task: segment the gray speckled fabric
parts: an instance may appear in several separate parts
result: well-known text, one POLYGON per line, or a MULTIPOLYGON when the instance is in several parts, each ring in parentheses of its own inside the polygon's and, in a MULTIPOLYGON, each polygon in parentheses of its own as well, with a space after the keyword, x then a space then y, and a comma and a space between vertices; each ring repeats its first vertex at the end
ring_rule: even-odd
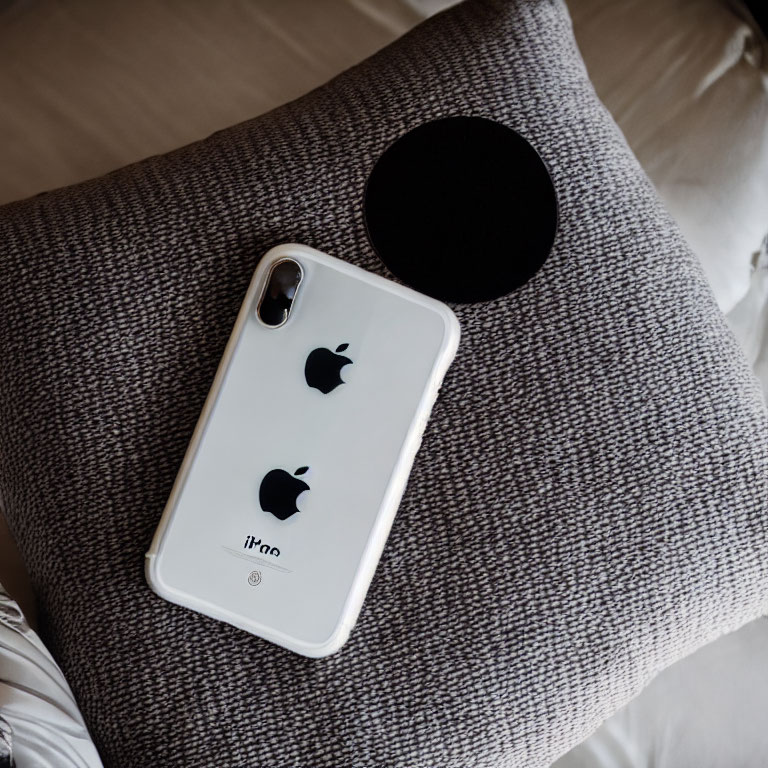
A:
POLYGON ((546 766, 632 696, 664 665, 768 609, 768 439, 761 395, 715 304, 702 272, 587 80, 562 2, 470 2, 429 21, 384 51, 299 101, 162 158, 154 158, 95 181, 0 208, 0 491, 40 597, 45 630, 108 766, 546 766), (560 202, 560 230, 552 254, 536 278, 507 298, 455 307, 464 331, 359 623, 341 653, 321 661, 305 659, 155 597, 143 581, 143 555, 151 539, 254 267, 261 253, 281 241, 303 242, 385 275, 366 241, 360 205, 366 175, 391 140, 427 119, 454 114, 482 115, 514 127, 536 146, 552 171, 560 202))

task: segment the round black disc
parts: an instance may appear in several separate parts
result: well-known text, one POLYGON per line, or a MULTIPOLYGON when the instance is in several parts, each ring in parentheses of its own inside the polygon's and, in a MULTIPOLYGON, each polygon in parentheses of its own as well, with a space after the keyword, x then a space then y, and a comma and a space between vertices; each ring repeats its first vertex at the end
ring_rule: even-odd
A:
POLYGON ((458 303, 488 301, 505 295, 527 282, 545 262, 555 238, 558 217, 556 193, 546 166, 534 148, 517 132, 495 121, 477 117, 449 117, 425 123, 400 137, 378 159, 369 177, 365 191, 364 212, 369 239, 380 259, 397 277, 415 289, 439 299, 458 303))

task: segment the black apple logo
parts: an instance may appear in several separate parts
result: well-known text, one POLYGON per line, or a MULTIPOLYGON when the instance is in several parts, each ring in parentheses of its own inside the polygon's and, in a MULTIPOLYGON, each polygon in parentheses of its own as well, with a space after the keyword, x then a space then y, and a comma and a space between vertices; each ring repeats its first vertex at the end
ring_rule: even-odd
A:
POLYGON ((338 346, 335 352, 325 348, 317 348, 308 355, 305 366, 305 377, 308 385, 317 389, 326 395, 343 383, 340 374, 341 369, 346 365, 351 364, 352 360, 338 353, 345 351, 349 345, 345 343, 338 346))
MULTIPOLYGON (((303 480, 297 479, 286 471, 281 469, 273 469, 264 476, 259 489, 259 500, 263 511, 271 513, 280 520, 285 520, 299 511, 296 505, 297 498, 302 492, 311 489, 303 480)), ((307 472, 309 467, 304 466, 296 470, 294 475, 298 476, 307 472)))

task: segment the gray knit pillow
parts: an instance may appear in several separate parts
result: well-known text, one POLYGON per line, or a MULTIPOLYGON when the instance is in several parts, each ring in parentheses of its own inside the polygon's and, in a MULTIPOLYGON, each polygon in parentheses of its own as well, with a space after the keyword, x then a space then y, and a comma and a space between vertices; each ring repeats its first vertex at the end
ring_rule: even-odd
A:
POLYGON ((588 82, 562 2, 467 2, 433 19, 382 52, 299 101, 189 147, 88 183, 0 208, 0 491, 41 600, 45 633, 67 675, 107 765, 116 766, 544 766, 585 736, 669 663, 768 608, 768 449, 766 414, 750 372, 721 318, 697 264, 588 82), (560 228, 553 252, 539 273, 519 291, 497 301, 455 306, 463 331, 459 353, 445 383, 359 623, 341 653, 322 660, 304 659, 229 626, 159 600, 143 582, 143 560, 255 264, 270 245, 300 241, 385 275, 366 239, 360 199, 372 164, 395 138, 425 121, 447 115, 479 115, 513 126, 535 145, 552 171, 560 206, 560 228))

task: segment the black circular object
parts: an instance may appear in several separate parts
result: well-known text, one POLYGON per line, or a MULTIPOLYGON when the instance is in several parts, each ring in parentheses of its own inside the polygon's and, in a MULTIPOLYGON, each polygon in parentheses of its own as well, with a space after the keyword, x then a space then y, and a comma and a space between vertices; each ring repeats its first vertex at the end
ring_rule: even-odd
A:
POLYGON ((529 142, 513 130, 497 122, 480 117, 450 117, 427 122, 400 137, 382 154, 369 176, 365 193, 364 210, 369 239, 382 262, 407 285, 436 298, 457 303, 488 301, 505 295, 527 282, 543 264, 552 248, 557 228, 558 214, 556 192, 545 164, 529 142))

